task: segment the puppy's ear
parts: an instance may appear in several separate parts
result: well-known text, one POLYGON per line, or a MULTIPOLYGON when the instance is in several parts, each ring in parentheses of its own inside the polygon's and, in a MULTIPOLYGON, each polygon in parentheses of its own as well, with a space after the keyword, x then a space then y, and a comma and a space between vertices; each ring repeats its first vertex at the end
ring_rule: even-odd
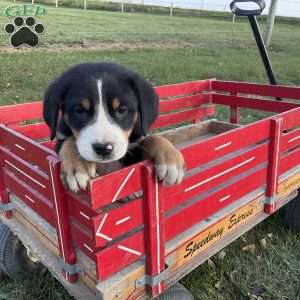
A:
POLYGON ((135 93, 138 100, 138 111, 139 115, 135 126, 132 132, 130 139, 131 142, 138 140, 141 136, 146 136, 148 131, 150 127, 156 119, 159 113, 159 98, 151 84, 139 75, 135 74, 132 81, 132 87, 135 93))
POLYGON ((43 116, 45 121, 49 127, 51 131, 51 140, 55 139, 56 133, 57 124, 58 122, 59 112, 62 106, 65 92, 66 90, 66 84, 62 78, 58 78, 49 86, 44 96, 43 111, 43 116))

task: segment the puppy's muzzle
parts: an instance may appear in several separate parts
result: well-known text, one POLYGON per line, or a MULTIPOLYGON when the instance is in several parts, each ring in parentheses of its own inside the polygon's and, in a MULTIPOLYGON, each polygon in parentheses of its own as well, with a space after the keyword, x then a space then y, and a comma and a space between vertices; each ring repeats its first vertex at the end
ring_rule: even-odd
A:
POLYGON ((112 154, 113 149, 113 145, 108 143, 104 144, 99 143, 95 143, 91 145, 96 154, 103 157, 107 157, 112 154))

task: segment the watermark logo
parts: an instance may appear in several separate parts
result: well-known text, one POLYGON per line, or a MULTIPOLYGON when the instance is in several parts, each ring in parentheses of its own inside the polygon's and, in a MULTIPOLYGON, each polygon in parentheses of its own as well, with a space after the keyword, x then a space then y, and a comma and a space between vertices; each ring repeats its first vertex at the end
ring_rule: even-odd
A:
POLYGON ((40 40, 40 36, 44 31, 45 29, 43 24, 37 22, 35 17, 45 15, 46 13, 46 9, 38 5, 33 5, 26 4, 22 5, 16 5, 8 7, 4 10, 4 15, 8 17, 14 17, 14 20, 6 25, 4 29, 5 32, 10 35, 10 43, 12 47, 17 48, 23 46, 34 47, 38 47, 40 40))
POLYGON ((4 11, 4 15, 8 17, 12 17, 23 16, 23 17, 30 16, 37 17, 45 15, 47 13, 45 8, 39 5, 24 4, 22 5, 15 5, 7 7, 4 11))

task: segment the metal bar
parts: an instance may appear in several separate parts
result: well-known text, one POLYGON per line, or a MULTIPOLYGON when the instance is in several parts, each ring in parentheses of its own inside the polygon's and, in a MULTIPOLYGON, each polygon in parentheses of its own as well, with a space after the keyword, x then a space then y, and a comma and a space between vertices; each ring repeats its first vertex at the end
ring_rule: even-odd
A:
POLYGON ((277 85, 277 81, 276 81, 275 77, 267 50, 262 37, 257 20, 255 16, 248 16, 249 21, 258 47, 259 49, 260 54, 264 64, 265 69, 267 73, 269 80, 272 85, 277 85))

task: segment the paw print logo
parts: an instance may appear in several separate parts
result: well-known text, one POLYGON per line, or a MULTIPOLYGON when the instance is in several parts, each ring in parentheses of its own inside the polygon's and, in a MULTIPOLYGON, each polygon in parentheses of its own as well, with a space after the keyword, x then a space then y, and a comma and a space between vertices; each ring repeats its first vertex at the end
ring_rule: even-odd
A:
POLYGON ((5 26, 5 32, 11 35, 10 42, 13 47, 17 48, 23 45, 31 47, 37 47, 39 44, 39 34, 44 33, 44 26, 41 24, 36 22, 34 18, 30 16, 25 19, 21 17, 16 17, 13 23, 10 23, 5 26))

